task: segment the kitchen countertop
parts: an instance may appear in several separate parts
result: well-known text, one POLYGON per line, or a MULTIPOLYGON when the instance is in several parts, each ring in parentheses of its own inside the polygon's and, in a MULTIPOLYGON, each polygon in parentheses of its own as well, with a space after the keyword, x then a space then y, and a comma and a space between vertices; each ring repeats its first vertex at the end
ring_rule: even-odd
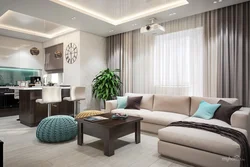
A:
POLYGON ((9 86, 0 86, 0 88, 9 88, 9 86))
MULTIPOLYGON (((15 90, 42 90, 42 87, 7 87, 7 88, 15 90)), ((70 89, 70 87, 59 87, 62 89, 70 89)))

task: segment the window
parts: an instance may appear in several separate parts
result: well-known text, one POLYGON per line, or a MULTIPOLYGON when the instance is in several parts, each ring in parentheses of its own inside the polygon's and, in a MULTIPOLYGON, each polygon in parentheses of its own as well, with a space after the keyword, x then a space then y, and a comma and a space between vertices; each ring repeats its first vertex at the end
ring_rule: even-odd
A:
POLYGON ((203 34, 203 27, 198 28, 185 30, 166 34, 162 35, 156 36, 154 42, 153 72, 154 76, 154 88, 164 90, 168 94, 183 95, 203 95, 203 85, 202 81, 203 73, 203 43, 204 39, 203 34))

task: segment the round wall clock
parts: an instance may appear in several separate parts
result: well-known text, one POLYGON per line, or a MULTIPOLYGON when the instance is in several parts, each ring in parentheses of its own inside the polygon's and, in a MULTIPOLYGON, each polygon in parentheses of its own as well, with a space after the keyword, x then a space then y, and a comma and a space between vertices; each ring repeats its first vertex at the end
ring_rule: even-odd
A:
POLYGON ((78 55, 78 51, 77 47, 74 43, 70 43, 66 48, 65 54, 66 60, 69 64, 73 64, 76 60, 78 55))

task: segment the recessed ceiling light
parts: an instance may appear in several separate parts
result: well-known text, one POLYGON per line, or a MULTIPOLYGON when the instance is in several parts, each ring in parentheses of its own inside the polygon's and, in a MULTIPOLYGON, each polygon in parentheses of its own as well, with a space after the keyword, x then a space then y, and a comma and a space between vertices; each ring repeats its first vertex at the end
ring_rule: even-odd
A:
POLYGON ((135 23, 133 24, 132 25, 132 26, 136 26, 138 24, 135 23))
POLYGON ((169 16, 177 15, 175 14, 177 13, 173 13, 169 14, 169 16))
POLYGON ((108 32, 113 32, 115 30, 111 30, 108 32))
POLYGON ((75 20, 76 20, 76 17, 73 17, 70 19, 75 20))
POLYGON ((224 0, 217 0, 213 2, 214 4, 219 3, 220 3, 224 0))

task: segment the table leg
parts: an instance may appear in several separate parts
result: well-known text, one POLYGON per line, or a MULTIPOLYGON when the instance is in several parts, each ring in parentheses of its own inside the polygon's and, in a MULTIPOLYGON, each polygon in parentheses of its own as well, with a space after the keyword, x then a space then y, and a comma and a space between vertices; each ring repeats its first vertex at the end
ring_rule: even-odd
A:
POLYGON ((140 142, 141 138, 140 140, 141 135, 140 122, 140 121, 136 122, 135 123, 135 142, 136 144, 140 143, 140 142))
POLYGON ((114 144, 113 140, 105 140, 104 143, 104 155, 109 156, 115 155, 114 154, 114 144))
POLYGON ((78 130, 77 141, 78 145, 82 145, 83 143, 83 124, 78 122, 78 130))

